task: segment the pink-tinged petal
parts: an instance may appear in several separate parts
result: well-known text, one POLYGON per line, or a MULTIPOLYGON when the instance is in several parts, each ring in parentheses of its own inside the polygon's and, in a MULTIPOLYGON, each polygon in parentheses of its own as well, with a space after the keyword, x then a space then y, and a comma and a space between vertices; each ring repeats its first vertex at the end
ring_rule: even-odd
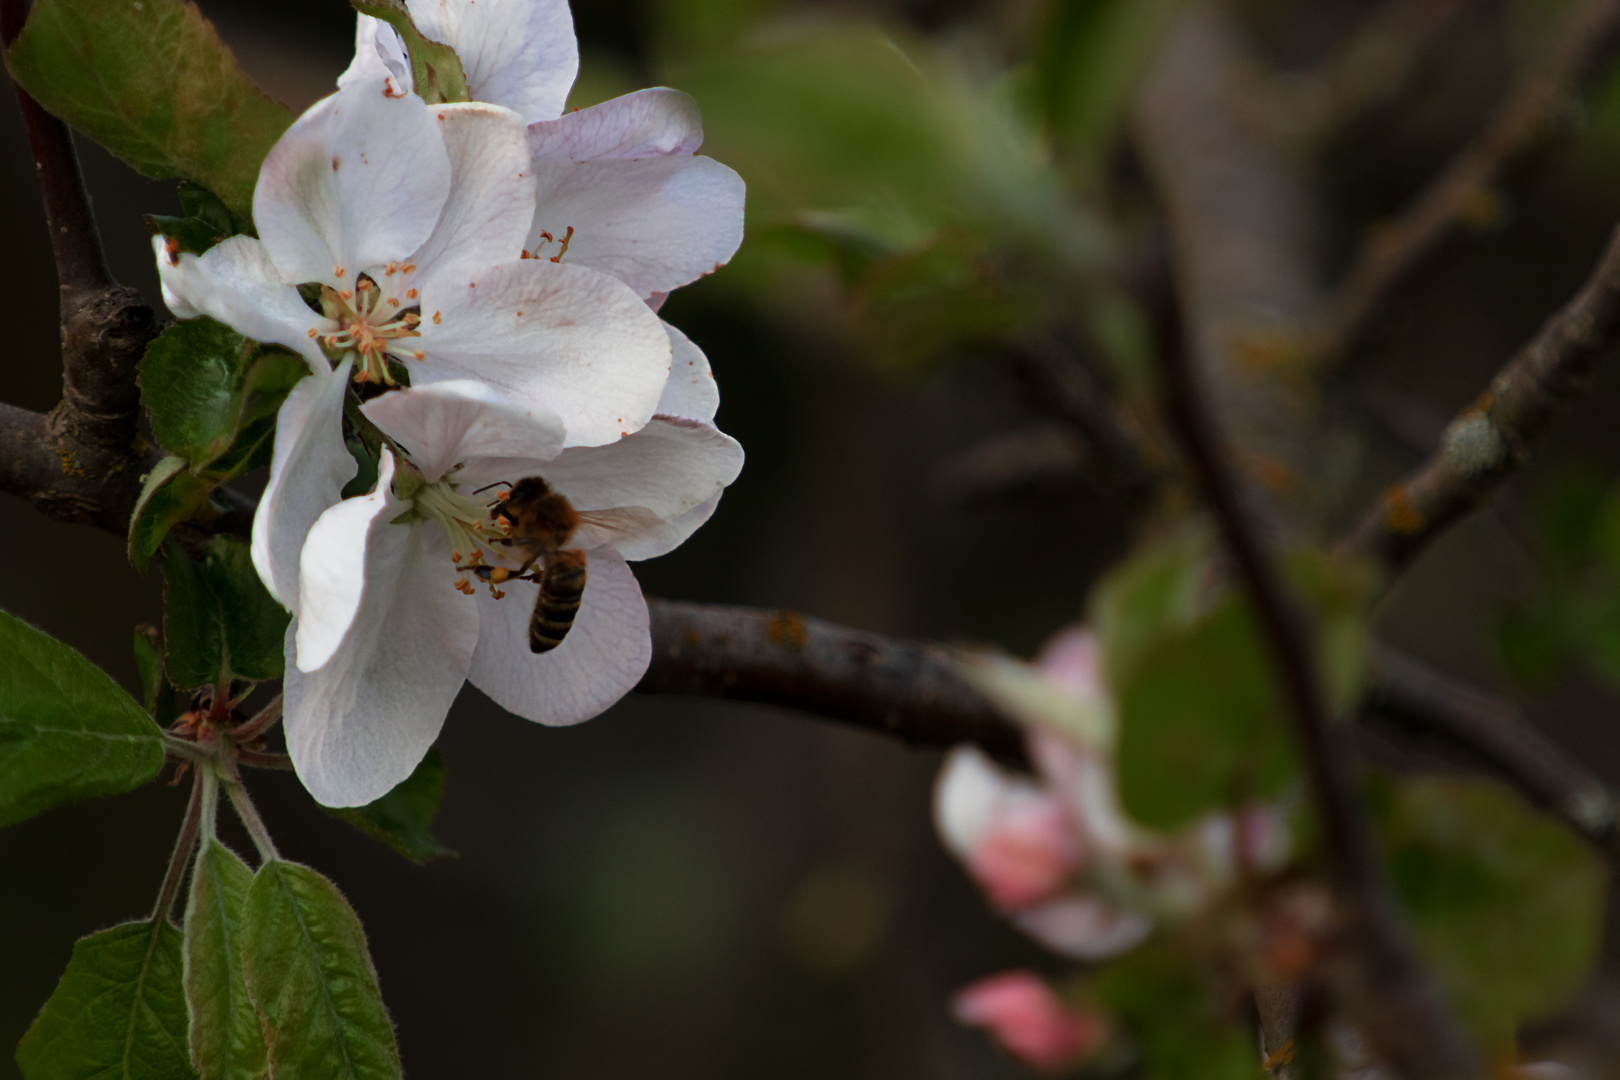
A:
POLYGON ((657 409, 658 414, 712 423, 719 406, 720 398, 718 386, 705 354, 678 329, 665 323, 672 347, 672 362, 670 376, 657 409))
POLYGON ((578 70, 578 55, 571 14, 566 0, 485 0, 408 0, 408 8, 419 30, 430 39, 450 45, 461 60, 472 100, 505 106, 520 113, 526 123, 552 119, 562 112, 578 70))
POLYGON ((355 59, 336 82, 340 90, 357 84, 388 79, 390 92, 396 97, 414 92, 414 79, 408 55, 397 32, 385 22, 364 14, 357 14, 355 59))
POLYGON ((1027 743, 1031 757, 1048 788, 1065 802, 1080 831, 1090 845, 1118 856, 1127 854, 1136 840, 1136 831, 1124 814, 1117 793, 1112 765, 1092 750, 1047 729, 1035 727, 1028 732, 1027 743))
POLYGON ((1125 911, 1097 897, 1088 895, 1070 895, 1057 898, 1013 915, 1014 924, 1053 951, 1076 960, 1095 960, 1118 954, 1136 946, 1146 938, 1153 928, 1153 921, 1145 915, 1125 911))
POLYGON ((303 355, 316 373, 331 368, 309 331, 331 329, 331 324, 305 304, 295 288, 283 282, 261 241, 244 236, 227 238, 200 257, 187 253, 168 253, 163 236, 152 237, 165 303, 180 319, 207 315, 260 342, 284 345, 303 355))
POLYGON ((1015 1058, 1034 1069, 1055 1074, 1074 1068, 1100 1048, 1108 1037, 1106 1020, 1092 1011, 1063 1003, 1044 981, 1029 971, 1012 971, 978 981, 960 990, 953 1001, 953 1013, 961 1023, 988 1029, 997 1042, 1015 1058))
POLYGON ((1104 697, 1107 693, 1102 674, 1101 644, 1094 631, 1082 624, 1074 624, 1059 631, 1044 643, 1034 662, 1043 675, 1056 685, 1078 696, 1094 699, 1104 697))
MULTIPOLYGON (((531 475, 561 451, 566 434, 561 420, 553 414, 513 405, 485 384, 470 380, 456 380, 384 393, 364 405, 361 411, 385 433, 404 447, 428 482, 438 480, 458 464, 489 458, 526 460, 523 475, 531 475)), ((481 485, 483 472, 468 471, 467 478, 478 476, 481 485)))
POLYGON ((542 260, 524 260, 491 268, 466 288, 446 291, 423 310, 420 343, 423 359, 406 361, 416 386, 455 379, 470 379, 485 382, 522 408, 557 413, 566 425, 568 446, 592 446, 611 442, 644 426, 653 414, 669 373, 672 346, 659 318, 622 284, 597 272, 542 260))
POLYGON ((645 300, 650 309, 656 313, 660 311, 670 295, 666 290, 662 292, 654 292, 645 300))
POLYGON ((558 247, 545 242, 543 232, 560 240, 573 228, 564 262, 608 272, 626 283, 642 298, 677 288, 718 269, 735 253, 743 237, 745 183, 733 170, 706 157, 671 156, 626 160, 611 159, 581 162, 536 162, 533 167, 538 191, 538 207, 526 246, 544 256, 555 255, 558 247))
POLYGON ((255 191, 253 213, 260 235, 282 280, 290 284, 320 281, 340 287, 361 272, 392 261, 403 261, 429 238, 450 190, 450 166, 436 120, 416 95, 392 96, 387 80, 378 79, 353 85, 317 103, 293 124, 266 156, 255 191))
POLYGON ((591 511, 640 506, 663 519, 673 518, 713 498, 735 479, 744 463, 741 445, 712 426, 701 422, 658 416, 630 436, 604 446, 568 448, 547 465, 541 475, 578 510, 591 511))
POLYGON ((565 114, 554 120, 531 124, 528 129, 530 150, 536 162, 579 162, 603 159, 627 159, 694 154, 704 140, 701 119, 696 102, 687 94, 667 88, 651 88, 615 98, 595 106, 565 114))
POLYGON ((342 437, 342 415, 350 368, 346 362, 335 369, 307 376, 294 387, 279 410, 269 479, 256 510, 252 528, 251 557, 270 594, 295 614, 299 611, 299 569, 301 553, 310 529, 325 511, 340 501, 342 489, 359 469, 342 437))
POLYGON ((496 600, 485 587, 478 590, 479 633, 468 679, 491 699, 520 717, 551 726, 572 725, 600 714, 635 686, 647 669, 651 654, 648 613, 640 587, 628 565, 609 548, 589 552, 586 590, 576 620, 561 644, 550 652, 535 655, 528 647, 528 626, 539 586, 518 580, 501 585, 506 597, 496 600))
POLYGON ((509 109, 479 103, 436 105, 428 110, 438 124, 451 167, 451 186, 441 214, 428 241, 410 259, 420 268, 414 283, 420 291, 423 304, 433 304, 436 284, 457 288, 477 279, 478 273, 490 266, 519 259, 533 218, 536 198, 522 119, 509 109))
POLYGON ((969 859, 1009 802, 1040 800, 1041 792, 1029 781, 1014 777, 996 765, 979 749, 969 744, 952 748, 936 781, 933 806, 936 829, 945 845, 960 859, 969 859))
POLYGON ((1081 867, 1085 849, 1065 808, 1052 798, 1022 801, 1008 804, 984 832, 966 860, 969 869, 995 907, 1005 912, 1014 912, 1054 897, 1081 867))
MULTIPOLYGON (((397 525, 376 518, 364 538, 365 588, 353 625, 327 663, 311 673, 289 664, 283 689, 287 745, 301 780, 319 802, 329 806, 361 806, 382 796, 412 773, 437 737, 464 679, 477 633, 477 613, 471 600, 455 591, 448 544, 441 530, 427 524, 397 525)), ((302 626, 296 622, 288 634, 302 637, 302 626)))

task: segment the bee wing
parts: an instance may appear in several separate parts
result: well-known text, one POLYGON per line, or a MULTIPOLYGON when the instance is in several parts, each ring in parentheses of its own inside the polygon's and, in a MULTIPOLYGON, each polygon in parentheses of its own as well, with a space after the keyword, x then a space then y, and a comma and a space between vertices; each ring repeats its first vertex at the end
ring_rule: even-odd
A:
POLYGON ((663 522, 659 516, 644 507, 622 507, 607 510, 579 512, 575 530, 568 546, 588 550, 658 527, 663 522))

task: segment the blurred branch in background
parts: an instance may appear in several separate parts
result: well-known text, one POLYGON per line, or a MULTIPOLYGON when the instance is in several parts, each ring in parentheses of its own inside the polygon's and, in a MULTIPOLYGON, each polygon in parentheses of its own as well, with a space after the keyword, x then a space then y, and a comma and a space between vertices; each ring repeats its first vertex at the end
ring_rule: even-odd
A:
MULTIPOLYGON (((1233 470, 1205 407, 1206 394, 1188 359, 1188 350, 1172 319, 1161 345, 1166 418, 1218 529, 1235 573, 1250 597, 1256 622, 1262 628, 1305 760, 1313 803, 1323 836, 1334 900, 1334 949, 1327 973, 1337 999, 1380 1060, 1406 1080, 1478 1080, 1483 1064, 1418 951, 1397 902, 1370 821, 1357 792, 1355 758, 1347 741, 1334 728, 1312 621, 1285 586, 1233 470)), ((1267 1002, 1274 1008, 1291 1012, 1291 1003, 1284 996, 1267 1002)))
POLYGON ((1460 226, 1473 222, 1489 222, 1499 216, 1500 187, 1550 144, 1578 129, 1573 119, 1582 92, 1603 69, 1620 37, 1620 0, 1582 0, 1566 14, 1527 71, 1509 89, 1486 124, 1395 220, 1376 225, 1368 234, 1330 300, 1317 334, 1325 365, 1340 366, 1366 343, 1381 309, 1408 275, 1460 226))
POLYGON ((1620 863, 1620 831, 1615 802, 1608 790, 1588 769, 1532 726, 1516 704, 1473 687, 1391 650, 1383 649, 1375 656, 1372 679, 1363 703, 1362 723, 1388 723, 1405 736, 1427 737, 1463 752, 1470 763, 1500 777, 1533 802, 1555 814, 1612 862, 1620 863))
POLYGON ((1438 451, 1403 481, 1387 489, 1345 542, 1346 550, 1375 559, 1393 574, 1402 571, 1442 532, 1482 504, 1525 463, 1537 442, 1590 388, 1592 378, 1620 332, 1620 231, 1618 227, 1588 280, 1574 298, 1546 321, 1538 333, 1500 370, 1480 397, 1449 424, 1438 451))

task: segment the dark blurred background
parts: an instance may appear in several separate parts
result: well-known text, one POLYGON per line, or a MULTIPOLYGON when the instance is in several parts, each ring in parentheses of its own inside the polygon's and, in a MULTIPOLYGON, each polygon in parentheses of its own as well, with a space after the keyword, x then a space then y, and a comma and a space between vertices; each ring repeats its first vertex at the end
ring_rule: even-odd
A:
MULTIPOLYGON (((1061 968, 998 921, 933 839, 928 792, 940 757, 791 713, 703 701, 634 697, 579 728, 548 731, 505 714, 468 687, 440 739, 450 778, 436 831, 456 855, 419 868, 319 811, 290 774, 254 774, 249 782, 283 851, 333 877, 363 917, 412 1077, 989 1078, 1021 1075, 980 1037, 951 1023, 946 1002, 962 982, 1016 965, 1061 968)), ((747 0, 581 0, 574 11, 585 61, 575 105, 662 82, 695 91, 708 119, 711 151, 750 180, 750 239, 733 267, 676 294, 663 313, 707 351, 723 391, 719 424, 746 446, 749 463, 712 522, 676 553, 637 569, 650 595, 785 607, 883 632, 996 645, 1024 655, 1082 611, 1088 582, 1124 550, 1140 520, 1141 503, 1087 475, 1083 452, 1043 428, 1014 369, 967 334, 929 336, 946 315, 926 309, 894 349, 868 332, 883 306, 848 270, 848 230, 903 253, 950 237, 959 271, 995 245, 1009 218, 906 205, 895 178, 934 169, 929 142, 896 148, 880 112, 899 108, 876 74, 859 60, 881 32, 969 73, 922 106, 956 110, 961 125, 996 123, 995 82, 972 75, 1035 52, 1055 10, 1108 4, 909 0, 839 7, 747 0), (761 82, 760 101, 794 103, 768 139, 742 108, 750 59, 805 31, 844 34, 811 79, 761 82), (1009 436, 1045 450, 1014 468, 995 452, 1009 436), (831 182, 856 193, 826 206, 831 182)), ((1449 247, 1404 289, 1377 349, 1329 411, 1357 437, 1355 492, 1365 494, 1415 461, 1379 410, 1437 428, 1582 280, 1620 211, 1620 101, 1604 84, 1589 104, 1582 138, 1548 158, 1488 229, 1449 247)), ((58 809, 0 833, 0 1047, 13 1046, 51 991, 77 936, 150 911, 186 794, 160 784, 121 799, 58 809)), ((1395 100, 1336 133, 1313 157, 1312 183, 1322 203, 1319 270, 1330 278, 1369 221, 1395 211, 1477 125, 1563 5, 1541 0, 1477 3, 1395 100)), ((1620 379, 1612 372, 1498 507, 1455 530, 1411 575, 1381 617, 1386 637, 1459 674, 1504 687, 1503 620, 1539 588, 1538 506, 1573 474, 1611 478, 1620 459, 1620 379)), ((14 498, 0 498, 0 607, 65 640, 133 688, 132 628, 159 619, 159 576, 130 570, 119 538, 48 521, 14 498)), ((0 109, 0 290, 10 316, 0 399, 46 410, 60 397, 52 260, 20 124, 10 101, 0 109)), ((351 52, 352 14, 340 0, 288 0, 271 8, 221 0, 202 4, 251 76, 296 111, 326 93, 351 52)), ((142 213, 177 211, 172 182, 146 181, 90 144, 80 149, 115 274, 157 299, 142 213)), ((1611 781, 1620 781, 1620 741, 1604 684, 1575 665, 1540 680, 1533 715, 1611 781)), ((1247 23, 1280 67, 1309 66, 1375 4, 1258 0, 1241 6, 1247 23)), ((1148 204, 1116 120, 1100 125, 1094 157, 1061 171, 1094 209, 1148 204)), ((1061 319, 1063 297, 1030 302, 1061 319)), ((935 277, 907 286, 949 294, 935 277)), ((20 1075, 6 1051, 0 1079, 20 1075)))

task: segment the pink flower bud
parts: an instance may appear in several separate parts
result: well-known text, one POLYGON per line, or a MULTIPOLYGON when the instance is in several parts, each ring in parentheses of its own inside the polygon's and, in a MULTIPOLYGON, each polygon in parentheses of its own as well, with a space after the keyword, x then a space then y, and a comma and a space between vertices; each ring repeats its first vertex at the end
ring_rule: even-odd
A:
POLYGON ((955 1017, 964 1024, 986 1028, 1005 1050, 1023 1063, 1039 1071, 1056 1074, 1076 1066, 1097 1050, 1106 1039, 1107 1027, 1103 1018, 1091 1011, 1064 1004, 1041 979, 1029 971, 1012 971, 986 978, 959 990, 952 1006, 955 1017))
POLYGON ((968 867, 996 907, 1004 911, 1016 911, 1052 897, 1079 867, 1083 855, 1074 826, 1064 807, 1049 798, 1009 801, 980 837, 968 856, 968 867))
POLYGON ((1059 631, 1046 640, 1034 662, 1040 673, 1053 684, 1077 696, 1090 699, 1104 697, 1105 691, 1102 684, 1101 649, 1100 642, 1091 628, 1075 623, 1059 631))

